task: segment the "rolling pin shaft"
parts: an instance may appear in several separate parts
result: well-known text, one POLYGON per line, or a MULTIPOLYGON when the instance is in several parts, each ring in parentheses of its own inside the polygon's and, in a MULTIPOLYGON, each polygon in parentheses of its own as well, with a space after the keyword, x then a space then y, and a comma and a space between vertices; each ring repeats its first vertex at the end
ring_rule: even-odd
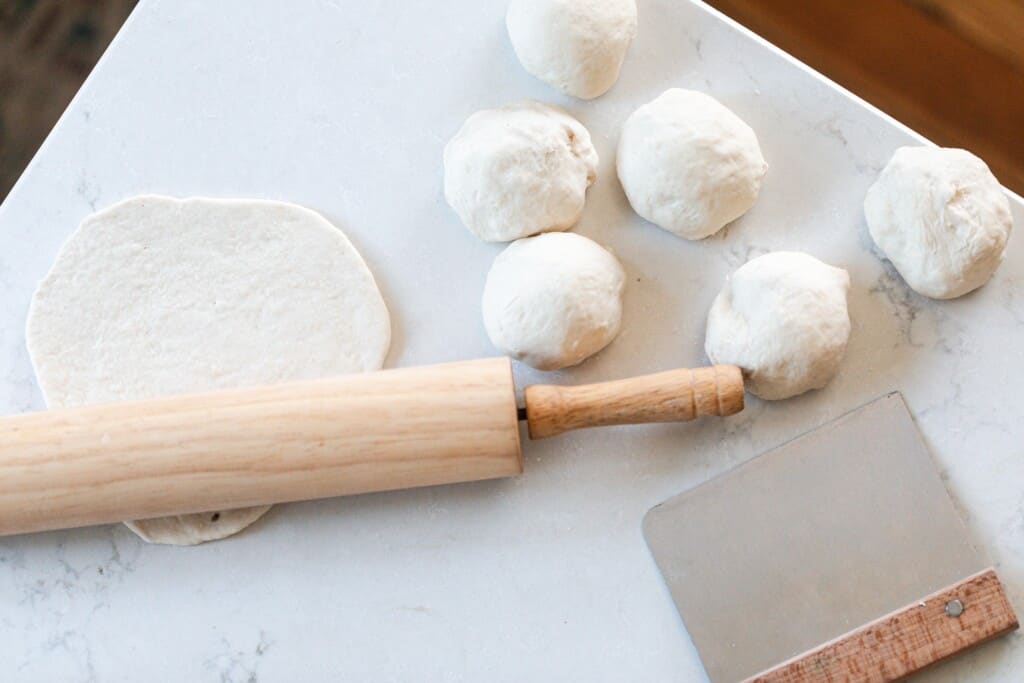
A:
POLYGON ((395 370, 300 383, 39 412, 0 418, 0 531, 2 535, 385 490, 511 476, 522 471, 514 388, 509 359, 501 358, 395 370))

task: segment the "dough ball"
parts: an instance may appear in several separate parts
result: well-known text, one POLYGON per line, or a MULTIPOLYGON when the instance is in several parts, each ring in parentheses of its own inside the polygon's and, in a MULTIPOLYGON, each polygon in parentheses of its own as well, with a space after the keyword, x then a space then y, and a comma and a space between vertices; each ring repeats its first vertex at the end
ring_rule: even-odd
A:
POLYGON ((576 223, 583 209, 586 190, 595 181, 598 158, 589 134, 583 126, 560 108, 536 102, 529 101, 474 113, 444 149, 445 197, 467 227, 482 240, 494 242, 509 241, 542 232, 566 230, 576 223))
POLYGON ((625 55, 637 29, 637 9, 635 0, 510 0, 506 21, 512 44, 519 60, 528 73, 569 95, 586 99, 598 97, 610 89, 616 81, 625 55))
POLYGON ((897 150, 867 194, 864 204, 866 220, 872 239, 912 288, 920 294, 937 299, 955 298, 974 290, 988 281, 1000 263, 1012 226, 1009 201, 996 179, 982 160, 965 150, 924 147, 902 147, 897 150))
POLYGON ((574 233, 551 233, 517 241, 507 247, 495 260, 487 276, 482 304, 485 327, 493 344, 511 357, 542 370, 553 370, 577 364, 607 346, 619 332, 625 275, 621 266, 612 254, 591 240, 574 233))
MULTIPOLYGON (((314 378, 380 369, 390 344, 389 314, 370 271, 343 233, 319 215, 299 206, 269 201, 186 199, 149 196, 130 199, 87 218, 62 248, 54 265, 33 296, 27 324, 27 345, 45 400, 50 407, 63 407, 314 378)), ((269 506, 128 522, 128 526, 149 542, 185 545, 223 538, 242 530, 268 510, 269 506)))
POLYGON ((620 181, 632 207, 640 216, 662 228, 688 239, 701 239, 711 235, 749 210, 755 202, 767 167, 752 129, 714 98, 700 92, 671 88, 654 100, 636 110, 624 123, 618 147, 617 168, 620 181))
POLYGON ((739 365, 744 372, 749 391, 765 399, 783 399, 825 386, 836 373, 846 348, 850 330, 846 298, 850 278, 845 270, 827 265, 804 253, 792 252, 774 252, 753 259, 734 272, 714 302, 708 316, 705 350, 712 363, 739 365))

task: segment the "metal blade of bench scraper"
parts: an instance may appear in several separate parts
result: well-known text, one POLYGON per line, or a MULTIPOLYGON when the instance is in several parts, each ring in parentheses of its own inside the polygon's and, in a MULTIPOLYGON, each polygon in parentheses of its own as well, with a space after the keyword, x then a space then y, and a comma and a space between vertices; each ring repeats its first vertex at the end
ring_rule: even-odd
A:
POLYGON ((984 569, 900 394, 893 393, 760 456, 735 469, 653 508, 643 520, 645 537, 712 683, 734 683, 756 674, 984 569))

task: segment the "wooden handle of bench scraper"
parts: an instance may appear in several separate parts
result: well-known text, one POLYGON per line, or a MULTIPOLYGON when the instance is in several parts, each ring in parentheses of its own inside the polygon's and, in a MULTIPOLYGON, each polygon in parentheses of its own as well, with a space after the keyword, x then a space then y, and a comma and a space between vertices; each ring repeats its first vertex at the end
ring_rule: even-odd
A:
POLYGON ((827 683, 833 681, 862 681, 866 683, 890 683, 904 678, 980 644, 1018 629, 1019 623, 1000 580, 993 569, 989 568, 938 591, 750 678, 742 683, 827 683))
POLYGON ((585 427, 659 422, 686 421, 705 416, 728 416, 742 411, 744 404, 744 383, 740 368, 728 364, 694 369, 680 369, 621 380, 581 386, 534 385, 525 388, 526 416, 531 439, 538 439, 585 427))

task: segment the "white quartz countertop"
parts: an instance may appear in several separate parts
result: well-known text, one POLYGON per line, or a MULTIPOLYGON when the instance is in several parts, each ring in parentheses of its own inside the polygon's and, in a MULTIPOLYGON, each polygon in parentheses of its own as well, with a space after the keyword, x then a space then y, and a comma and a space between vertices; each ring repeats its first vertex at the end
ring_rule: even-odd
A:
MULTIPOLYGON (((224 541, 188 548, 146 545, 120 525, 0 539, 0 679, 7 681, 567 681, 703 681, 704 672, 641 535, 641 517, 651 506, 890 390, 902 390, 982 555, 997 567, 1018 610, 1024 610, 1024 379, 1024 234, 1011 237, 1005 262, 989 285, 961 299, 940 303, 917 296, 873 253, 860 208, 864 193, 895 148, 921 139, 701 4, 676 0, 640 0, 640 29, 615 89, 593 102, 562 97, 521 70, 504 32, 504 1, 368 2, 249 0, 143 0, 0 210, 0 414, 43 408, 25 348, 24 322, 32 291, 51 264, 61 243, 87 214, 136 193, 274 198, 313 207, 346 231, 374 271, 392 311, 395 337, 388 368, 493 355, 480 320, 479 299, 486 271, 500 247, 479 242, 462 226, 442 198, 441 148, 471 112, 517 99, 535 98, 562 104, 589 128, 602 161, 578 231, 615 249, 629 274, 622 335, 606 350, 578 368, 549 376, 517 368, 520 381, 590 381, 703 363, 704 315, 727 274, 754 255, 777 249, 801 249, 851 272, 852 341, 840 374, 826 389, 781 403, 750 399, 744 413, 726 420, 592 431, 525 445, 526 474, 515 479, 279 506, 246 532, 224 541), (734 110, 757 131, 770 168, 757 207, 718 236, 695 244, 665 233, 633 215, 614 174, 614 151, 620 125, 631 111, 672 85, 706 90, 734 110)), ((921 676, 922 681, 1019 682, 1024 674, 1022 636, 1013 634, 921 676)), ((1012 198, 1017 230, 1024 231, 1024 203, 1012 198)))

